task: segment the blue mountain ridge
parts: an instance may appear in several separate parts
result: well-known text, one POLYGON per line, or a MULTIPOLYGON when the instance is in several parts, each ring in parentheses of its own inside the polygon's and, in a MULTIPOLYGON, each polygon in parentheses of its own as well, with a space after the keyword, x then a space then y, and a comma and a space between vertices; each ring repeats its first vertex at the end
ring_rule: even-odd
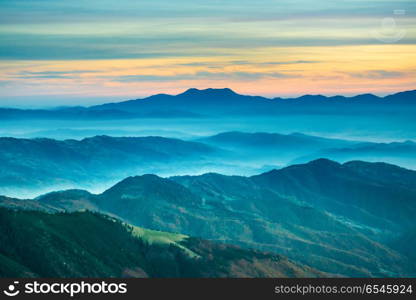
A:
POLYGON ((82 120, 95 119, 123 119, 146 118, 200 118, 206 115, 219 115, 223 114, 232 115, 277 114, 291 109, 311 111, 311 107, 315 109, 331 109, 335 106, 342 105, 344 109, 357 109, 362 110, 368 107, 390 106, 399 105, 414 106, 416 98, 416 90, 401 92, 384 97, 380 97, 370 94, 366 94, 349 97, 340 96, 306 95, 296 98, 269 98, 258 96, 241 95, 228 88, 220 89, 201 89, 192 88, 177 95, 158 94, 145 98, 105 104, 88 107, 69 107, 39 110, 35 109, 30 110, 7 108, 0 108, 0 119, 78 119, 82 120))

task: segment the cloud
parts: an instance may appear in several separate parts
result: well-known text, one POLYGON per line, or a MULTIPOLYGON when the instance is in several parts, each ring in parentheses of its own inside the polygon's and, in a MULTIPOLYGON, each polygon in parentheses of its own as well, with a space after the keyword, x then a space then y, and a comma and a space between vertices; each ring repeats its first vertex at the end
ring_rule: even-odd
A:
POLYGON ((67 46, 58 43, 51 45, 31 45, 30 42, 26 45, 13 46, 7 45, 2 45, 0 40, 0 60, 89 60, 112 59, 140 59, 149 58, 172 57, 191 56, 185 53, 175 52, 139 52, 132 44, 131 49, 121 49, 116 46, 103 48, 98 44, 92 46, 80 44, 77 45, 76 39, 67 46))
POLYGON ((94 73, 96 73, 100 71, 90 70, 66 70, 64 71, 22 71, 14 73, 13 72, 10 76, 11 78, 24 79, 72 79, 79 78, 81 74, 94 73))
POLYGON ((115 77, 111 79, 111 81, 128 83, 133 82, 165 82, 189 80, 236 80, 241 81, 250 80, 248 81, 259 80, 265 78, 294 78, 301 77, 300 75, 296 75, 276 72, 268 72, 264 73, 260 72, 212 72, 202 71, 202 72, 167 75, 127 75, 115 77))
POLYGON ((20 76, 15 76, 15 78, 24 79, 74 79, 78 78, 77 76, 61 75, 40 75, 32 76, 18 75, 20 76))
POLYGON ((139 88, 151 92, 163 86, 173 89, 183 86, 202 86, 216 80, 259 91, 293 93, 308 89, 331 90, 330 85, 346 91, 377 87, 384 91, 393 88, 380 79, 406 77, 406 82, 395 83, 400 90, 414 83, 414 72, 401 73, 407 69, 414 69, 413 49, 416 44, 415 18, 416 0, 389 1, 385 0, 255 0, 154 0, 150 1, 112 0, 73 0, 69 1, 39 0, 0 1, 0 60, 1 94, 3 98, 8 95, 59 94, 84 93, 94 95, 98 94, 135 93, 138 85, 125 86, 125 90, 114 89, 114 82, 143 82, 139 88), (384 17, 394 17, 398 28, 407 30, 407 36, 395 44, 386 47, 385 43, 370 34, 375 30, 382 29, 380 24, 384 17), (272 86, 262 79, 300 78, 304 80, 293 80, 288 85, 272 86), (82 72, 70 68, 89 68, 100 71, 84 80, 82 72), (354 78, 374 78, 371 84, 366 80, 359 86, 354 78), (392 65, 393 61, 409 62, 399 69, 392 65), (403 9, 407 14, 398 16, 393 15, 394 9, 403 9), (81 65, 80 60, 98 60, 81 65), (364 45, 377 45, 377 47, 354 47, 364 45), (346 75, 349 70, 356 73, 346 75), (367 67, 378 69, 368 71, 367 67))
POLYGON ((79 75, 83 74, 92 73, 96 73, 100 71, 90 70, 66 70, 64 71, 22 71, 11 74, 12 79, 13 78, 28 79, 70 79, 79 78, 79 75))
POLYGON ((65 70, 61 71, 21 71, 13 74, 20 75, 31 75, 35 76, 42 75, 54 75, 73 74, 79 74, 92 73, 96 73, 100 71, 92 70, 65 70))
POLYGON ((391 71, 381 70, 371 70, 369 71, 365 71, 361 73, 347 73, 352 77, 358 78, 379 79, 383 79, 398 78, 408 76, 408 73, 404 72, 391 71))

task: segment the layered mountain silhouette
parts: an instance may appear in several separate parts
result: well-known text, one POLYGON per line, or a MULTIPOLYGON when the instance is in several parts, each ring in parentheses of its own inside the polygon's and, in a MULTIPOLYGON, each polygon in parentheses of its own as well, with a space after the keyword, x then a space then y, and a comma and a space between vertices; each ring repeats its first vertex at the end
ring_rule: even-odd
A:
POLYGON ((296 165, 251 177, 227 176, 212 173, 199 176, 184 176, 163 178, 153 175, 129 177, 99 195, 77 190, 64 191, 48 194, 33 200, 22 200, 7 198, 0 199, 0 205, 19 210, 42 210, 48 212, 65 211, 94 210, 120 218, 134 225, 151 229, 185 234, 223 243, 238 245, 246 249, 267 250, 287 256, 293 261, 336 276, 370 277, 401 276, 415 276, 416 270, 408 247, 402 246, 398 242, 414 231, 414 216, 416 212, 416 172, 383 163, 369 163, 358 161, 341 164, 323 159, 301 165, 296 165))
POLYGON ((185 140, 157 137, 119 137, 99 136, 77 140, 57 140, 42 138, 27 139, 7 138, 0 138, 0 195, 14 196, 22 194, 26 197, 58 189, 79 188, 79 187, 101 191, 128 176, 150 173, 165 176, 184 174, 198 174, 209 172, 249 175, 255 174, 295 163, 303 163, 320 158, 326 158, 341 162, 345 162, 358 159, 375 162, 383 161, 411 168, 416 168, 415 151, 415 142, 377 143, 360 142, 345 140, 324 138, 297 133, 292 134, 226 132, 217 135, 195 139, 185 140))
POLYGON ((117 138, 105 136, 98 136, 81 140, 70 140, 60 141, 49 139, 28 139, 0 138, 0 163, 2 167, 0 171, 0 188, 9 189, 21 187, 43 187, 64 186, 70 184, 85 182, 94 182, 98 183, 108 180, 120 179, 133 174, 156 171, 160 168, 176 167, 179 162, 194 161, 204 163, 205 158, 213 155, 216 150, 209 146, 199 143, 156 137, 132 138, 117 138))
POLYGON ((58 108, 51 110, 42 110, 0 109, 0 119, 5 120, 28 119, 94 120, 101 119, 107 120, 116 119, 157 118, 200 118, 208 115, 212 116, 249 115, 273 115, 294 112, 305 112, 312 113, 321 112, 355 113, 366 110, 374 112, 386 106, 391 110, 391 106, 402 105, 414 107, 416 95, 416 91, 408 91, 394 94, 384 97, 380 97, 370 94, 359 95, 352 97, 336 96, 328 97, 320 95, 307 95, 290 99, 277 98, 271 99, 265 97, 240 95, 229 89, 209 89, 201 90, 193 88, 177 95, 160 94, 141 99, 106 104, 89 107, 72 107, 58 108), (338 111, 341 105, 343 111, 338 111))

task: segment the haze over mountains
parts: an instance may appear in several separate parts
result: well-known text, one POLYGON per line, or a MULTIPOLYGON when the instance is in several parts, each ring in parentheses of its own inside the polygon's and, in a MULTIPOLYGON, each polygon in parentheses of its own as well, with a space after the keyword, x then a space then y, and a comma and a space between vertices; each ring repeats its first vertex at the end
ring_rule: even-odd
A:
POLYGON ((227 175, 252 175, 297 163, 304 163, 315 159, 326 158, 341 162, 353 160, 362 160, 376 162, 386 162, 412 169, 416 169, 416 144, 412 141, 392 143, 376 143, 324 138, 297 133, 291 134, 228 132, 202 138, 184 140, 159 137, 121 137, 99 136, 77 140, 58 140, 43 138, 30 139, 0 138, 0 194, 22 198, 33 197, 40 194, 59 189, 80 188, 100 192, 126 177, 141 174, 155 174, 161 176, 186 175, 198 175, 211 172, 221 173, 227 175))
POLYGON ((0 119, 79 119, 83 120, 108 119, 155 118, 200 118, 208 115, 212 117, 227 115, 249 115, 254 113, 258 115, 271 115, 285 113, 302 113, 306 108, 309 113, 327 112, 342 107, 344 114, 354 113, 371 108, 374 113, 374 106, 378 107, 376 111, 386 109, 395 109, 394 106, 414 106, 416 90, 397 93, 384 97, 380 97, 370 94, 357 95, 352 97, 336 96, 328 97, 320 95, 307 95, 290 99, 277 98, 271 99, 259 96, 251 96, 241 95, 229 89, 211 89, 201 90, 193 88, 177 95, 160 94, 141 99, 99 105, 88 107, 72 107, 56 108, 49 110, 28 110, 8 108, 0 108, 0 119))
POLYGON ((37 188, 57 186, 64 186, 69 184, 90 182, 98 184, 135 174, 155 171, 159 168, 165 168, 173 167, 173 163, 184 163, 191 160, 203 163, 204 158, 216 151, 208 146, 198 143, 157 137, 137 138, 115 138, 104 136, 98 136, 79 141, 73 140, 58 141, 50 139, 26 139, 0 138, 0 160, 2 164, 1 177, 1 186, 13 188, 37 188))
POLYGON ((288 256, 291 260, 334 275, 362 277, 405 276, 415 276, 416 268, 406 247, 392 246, 395 241, 401 239, 414 230, 414 216, 416 212, 416 172, 385 164, 374 164, 355 161, 343 165, 327 160, 319 160, 303 165, 297 165, 251 177, 227 176, 217 174, 177 177, 166 179, 151 175, 127 178, 101 194, 95 195, 84 191, 74 190, 51 193, 30 201, 5 198, 0 199, 0 205, 10 208, 28 210, 43 210, 47 212, 89 210, 101 211, 120 218, 132 224, 152 229, 180 233, 244 247, 270 251, 288 256))
POLYGON ((415 91, 400 93, 382 98, 371 95, 344 97, 305 96, 295 99, 272 99, 239 95, 228 89, 190 90, 176 96, 156 95, 149 98, 89 107, 70 107, 47 110, 26 110, 0 109, 0 207, 2 233, 0 248, 0 276, 24 276, 243 277, 300 277, 304 276, 393 277, 416 276, 414 248, 416 201, 416 125, 412 121, 416 110, 415 91), (40 264, 46 254, 55 258, 46 265, 40 264), (103 257, 109 255, 120 258, 109 264, 103 257), (105 244, 107 239, 121 246, 111 247, 105 244), (48 245, 52 246, 45 254, 41 250, 48 245))

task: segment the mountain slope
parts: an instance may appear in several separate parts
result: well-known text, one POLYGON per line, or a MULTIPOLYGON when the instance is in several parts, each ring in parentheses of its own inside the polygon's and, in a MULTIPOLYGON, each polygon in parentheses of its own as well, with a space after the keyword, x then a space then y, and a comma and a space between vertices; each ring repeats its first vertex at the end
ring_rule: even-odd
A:
POLYGON ((357 144, 357 142, 345 140, 325 138, 297 133, 285 134, 259 132, 255 133, 237 132, 225 132, 213 136, 197 139, 196 141, 209 145, 213 147, 217 147, 231 151, 230 160, 237 159, 241 160, 241 163, 248 162, 257 162, 260 164, 266 164, 272 162, 276 165, 286 165, 291 161, 301 156, 310 154, 319 151, 323 151, 329 148, 337 148, 351 146, 357 144))
POLYGON ((297 261, 328 273, 360 277, 413 276, 416 271, 408 262, 408 254, 392 248, 390 242, 414 227, 413 217, 416 209, 414 181, 416 172, 385 164, 354 162, 343 164, 321 159, 307 164, 293 166, 251 177, 227 176, 216 174, 207 174, 200 176, 185 176, 166 179, 151 175, 129 177, 100 195, 94 195, 79 191, 65 191, 44 196, 37 199, 40 204, 71 211, 86 208, 117 216, 135 225, 157 230, 174 232, 242 246, 281 253, 297 261))
POLYGON ((0 277, 306 277, 316 277, 324 274, 309 268, 294 264, 282 256, 267 254, 255 251, 244 250, 234 246, 220 245, 192 238, 134 228, 119 221, 106 216, 92 213, 52 214, 30 211, 12 211, 0 207, 0 277), (189 253, 197 253, 190 257, 189 253))

